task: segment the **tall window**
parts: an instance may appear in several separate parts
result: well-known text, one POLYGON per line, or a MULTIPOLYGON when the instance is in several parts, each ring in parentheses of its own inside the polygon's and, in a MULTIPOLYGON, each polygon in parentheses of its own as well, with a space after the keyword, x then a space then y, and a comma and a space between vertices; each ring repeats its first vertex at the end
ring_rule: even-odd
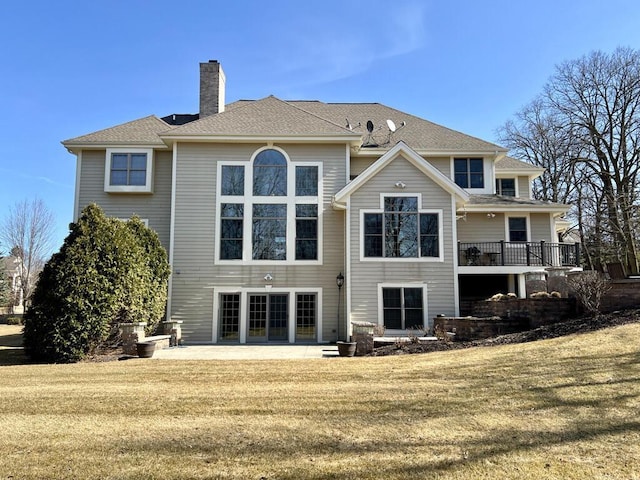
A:
POLYGON ((515 179, 511 178, 496 178, 496 193, 499 195, 514 197, 516 196, 515 183, 515 179))
POLYGON ((483 158, 454 158, 454 180, 457 185, 463 188, 484 188, 484 175, 483 158))
POLYGON ((244 208, 244 204, 221 204, 221 223, 220 244, 221 246, 220 257, 224 259, 242 259, 243 224, 244 208))
POLYGON ((421 328, 424 326, 423 288, 418 288, 401 287, 397 288, 382 288, 383 304, 383 315, 385 327, 391 329, 398 329, 421 328))
POLYGON ((318 229, 317 204, 299 204, 295 206, 296 212, 296 251, 295 255, 297 260, 313 260, 317 259, 318 241, 317 237, 318 229))
POLYGON ((287 204, 253 204, 253 234, 252 238, 253 244, 253 251, 252 258, 255 260, 286 260, 286 228, 287 204))
POLYGON ((383 213, 364 213, 364 257, 404 258, 419 257, 439 257, 439 221, 438 214, 432 213, 420 213, 418 209, 418 197, 385 197, 383 203, 383 213))
POLYGON ((219 205, 218 210, 219 226, 218 255, 220 260, 291 261, 316 261, 320 259, 319 250, 320 227, 318 211, 320 203, 321 163, 291 162, 281 150, 270 148, 258 151, 252 162, 224 162, 219 165, 219 205))
POLYGON ((316 294, 310 293, 300 293, 296 295, 296 340, 305 340, 310 341, 316 338, 317 309, 316 304, 317 303, 316 294))
POLYGON ((240 318, 239 314, 240 296, 239 294, 221 294, 220 313, 220 340, 237 340, 239 337, 239 328, 240 318))
POLYGON ((527 221, 526 217, 508 217, 509 241, 514 242, 525 242, 528 240, 527 229, 527 221))

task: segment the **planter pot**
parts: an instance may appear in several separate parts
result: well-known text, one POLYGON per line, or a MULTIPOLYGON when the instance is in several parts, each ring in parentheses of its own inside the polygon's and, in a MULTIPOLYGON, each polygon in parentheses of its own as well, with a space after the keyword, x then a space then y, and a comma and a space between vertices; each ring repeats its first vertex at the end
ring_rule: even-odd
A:
POLYGON ((357 343, 355 342, 348 342, 338 341, 337 344, 338 348, 339 356, 344 357, 351 357, 355 356, 357 343))
POLYGON ((151 342, 140 342, 136 344, 138 357, 143 358, 152 358, 155 351, 155 343, 151 342))

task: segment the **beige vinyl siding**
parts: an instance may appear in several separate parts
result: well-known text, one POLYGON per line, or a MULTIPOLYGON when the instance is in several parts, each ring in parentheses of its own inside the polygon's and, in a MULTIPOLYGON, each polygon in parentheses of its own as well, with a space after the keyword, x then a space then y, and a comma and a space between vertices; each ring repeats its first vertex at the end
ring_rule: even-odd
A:
MULTIPOLYGON (((461 218, 457 221, 458 235, 458 241, 465 243, 478 242, 497 242, 503 240, 508 241, 507 234, 508 229, 504 213, 495 213, 495 217, 488 217, 486 213, 467 213, 466 220, 461 218)), ((550 213, 534 213, 528 214, 525 212, 518 213, 514 212, 508 216, 523 217, 529 216, 530 235, 531 241, 535 242, 543 240, 549 242, 555 242, 551 235, 550 218, 550 213)))
POLYGON ((531 194, 529 178, 520 176, 521 177, 517 177, 518 196, 522 198, 531 198, 531 194))
POLYGON ((84 150, 82 154, 81 170, 79 190, 79 207, 80 211, 90 203, 96 203, 103 209, 106 215, 119 218, 128 218, 135 215, 148 220, 148 225, 157 232, 164 247, 169 251, 170 233, 170 220, 172 152, 166 151, 154 151, 153 175, 154 189, 152 194, 108 193, 104 191, 106 151, 102 150, 88 151, 84 150))
POLYGON ((486 213, 467 213, 465 217, 458 219, 456 223, 459 242, 493 242, 505 240, 505 216, 501 213, 495 213, 495 217, 488 217, 486 213))
POLYGON ((530 237, 532 241, 536 242, 544 240, 546 242, 557 242, 557 239, 552 236, 551 221, 550 213, 532 213, 530 216, 530 221, 531 233, 530 237))
POLYGON ((448 178, 452 179, 451 170, 452 172, 452 160, 448 157, 430 157, 425 159, 448 178))
POLYGON ((352 176, 359 175, 375 161, 375 158, 367 157, 352 157, 350 163, 350 175, 352 176))
POLYGON ((412 284, 426 284, 428 289, 426 301, 428 322, 439 313, 451 315, 455 313, 453 252, 452 223, 452 201, 451 196, 402 157, 395 160, 351 196, 350 203, 351 266, 349 292, 350 292, 351 320, 383 323, 378 317, 378 284, 383 283, 412 284), (400 191, 393 186, 400 179, 407 185, 402 194, 422 194, 421 209, 440 209, 444 212, 442 219, 444 262, 402 261, 392 261, 360 260, 362 242, 360 225, 362 210, 367 211, 380 209, 380 193, 392 196, 400 191))
MULTIPOLYGON (((336 334, 337 290, 335 279, 339 272, 344 270, 344 213, 331 208, 331 197, 346 184, 346 149, 344 145, 276 145, 284 150, 292 162, 323 162, 323 203, 319 211, 319 220, 324 228, 321 246, 323 250, 323 265, 269 265, 215 264, 216 200, 217 161, 245 161, 248 168, 253 152, 265 145, 221 144, 178 144, 176 186, 174 270, 171 315, 173 319, 184 321, 183 330, 187 343, 208 343, 212 340, 213 310, 213 299, 216 287, 254 289, 259 292, 265 292, 265 275, 270 272, 273 277, 273 288, 293 288, 302 292, 306 288, 322 288, 322 297, 317 300, 322 303, 323 340, 334 340, 336 334)), ((251 242, 251 232, 244 232, 244 240, 251 242)), ((289 301, 296 301, 292 294, 289 301)))

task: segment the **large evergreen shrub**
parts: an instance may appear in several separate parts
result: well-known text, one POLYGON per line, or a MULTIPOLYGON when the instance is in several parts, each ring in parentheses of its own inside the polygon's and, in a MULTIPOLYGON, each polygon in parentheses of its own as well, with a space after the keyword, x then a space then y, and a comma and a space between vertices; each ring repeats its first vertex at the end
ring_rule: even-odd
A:
POLYGON ((144 321, 151 331, 162 318, 167 297, 167 285, 169 270, 166 253, 162 247, 156 234, 135 217, 126 222, 106 217, 98 205, 92 204, 84 209, 77 223, 71 225, 71 230, 60 251, 53 256, 41 273, 32 298, 32 304, 25 316, 24 341, 26 353, 35 361, 70 362, 79 360, 99 346, 108 336, 112 326, 122 322, 144 321))

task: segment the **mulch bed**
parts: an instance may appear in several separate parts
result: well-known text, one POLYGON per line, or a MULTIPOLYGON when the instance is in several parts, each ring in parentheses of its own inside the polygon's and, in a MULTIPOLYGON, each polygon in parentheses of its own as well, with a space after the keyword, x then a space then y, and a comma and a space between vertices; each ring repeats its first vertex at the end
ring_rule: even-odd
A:
POLYGON ((597 316, 586 316, 540 327, 532 330, 509 334, 487 339, 463 342, 447 341, 435 341, 422 344, 418 343, 395 344, 376 348, 369 356, 375 356, 415 354, 475 347, 485 347, 499 345, 514 344, 554 338, 572 334, 584 333, 621 325, 640 322, 640 309, 633 309, 614 312, 597 316))

